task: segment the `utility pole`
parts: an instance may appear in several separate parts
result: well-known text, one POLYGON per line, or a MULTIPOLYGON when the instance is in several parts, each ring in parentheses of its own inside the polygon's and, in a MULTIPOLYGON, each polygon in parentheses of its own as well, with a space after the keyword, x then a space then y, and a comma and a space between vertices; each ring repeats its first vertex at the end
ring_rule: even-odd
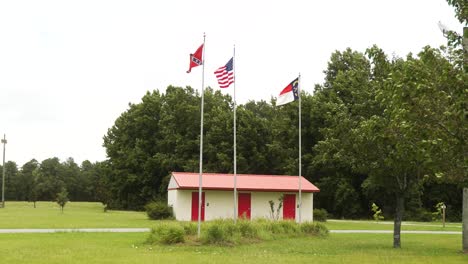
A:
POLYGON ((7 142, 5 133, 4 136, 4 137, 1 141, 2 144, 3 142, 3 168, 2 185, 2 208, 6 207, 5 206, 5 200, 4 196, 5 192, 5 146, 7 142))

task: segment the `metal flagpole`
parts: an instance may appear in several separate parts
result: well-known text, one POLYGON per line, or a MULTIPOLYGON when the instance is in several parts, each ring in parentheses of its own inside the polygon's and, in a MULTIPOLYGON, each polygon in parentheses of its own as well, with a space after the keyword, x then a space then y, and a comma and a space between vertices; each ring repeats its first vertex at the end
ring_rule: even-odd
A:
POLYGON ((199 193, 198 216, 198 228, 197 232, 198 238, 200 238, 201 220, 202 195, 202 183, 203 163, 202 165, 203 157, 203 130, 204 108, 204 81, 205 51, 206 51, 205 40, 206 36, 204 32, 203 38, 203 42, 202 63, 202 78, 201 101, 201 115, 200 138, 200 152, 199 157, 200 155, 199 164, 199 193))
POLYGON ((301 176, 302 171, 301 156, 301 137, 302 139, 301 130, 301 98, 300 79, 301 77, 299 72, 298 83, 298 87, 299 107, 299 223, 301 223, 301 214, 302 206, 301 187, 301 180, 302 174, 301 176))
POLYGON ((5 133, 4 135, 4 139, 1 140, 1 143, 3 143, 3 165, 2 182, 2 206, 0 207, 4 208, 5 206, 5 197, 4 199, 5 191, 5 170, 6 172, 5 163, 5 146, 7 142, 5 133))
POLYGON ((236 103, 236 82, 235 77, 236 79, 235 62, 235 46, 234 44, 233 55, 233 65, 234 77, 233 75, 234 81, 234 97, 233 95, 234 103, 233 109, 234 113, 233 129, 234 149, 234 158, 233 156, 234 164, 234 223, 236 223, 238 214, 237 211, 238 207, 237 206, 237 163, 236 142, 236 103))

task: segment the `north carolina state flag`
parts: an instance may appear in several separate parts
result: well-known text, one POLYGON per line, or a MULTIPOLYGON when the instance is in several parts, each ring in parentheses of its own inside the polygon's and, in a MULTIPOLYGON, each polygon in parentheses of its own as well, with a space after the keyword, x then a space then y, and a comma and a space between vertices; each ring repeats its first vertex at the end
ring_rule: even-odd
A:
POLYGON ((192 68, 198 66, 202 65, 203 64, 202 60, 203 48, 204 44, 202 44, 196 51, 194 54, 190 54, 190 62, 189 71, 188 69, 187 73, 190 73, 192 68))
POLYGON ((298 90, 299 86, 299 78, 297 78, 291 82, 287 87, 282 90, 277 100, 276 106, 277 105, 278 106, 286 104, 294 101, 299 99, 299 94, 298 90))

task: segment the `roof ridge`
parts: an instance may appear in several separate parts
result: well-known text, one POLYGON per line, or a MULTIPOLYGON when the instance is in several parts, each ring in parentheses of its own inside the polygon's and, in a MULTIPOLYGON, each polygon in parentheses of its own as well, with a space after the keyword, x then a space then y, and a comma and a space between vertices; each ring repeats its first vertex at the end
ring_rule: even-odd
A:
MULTIPOLYGON (((284 177, 300 177, 297 175, 290 175, 272 174, 260 174, 242 173, 237 173, 236 176, 267 176, 272 177, 270 176, 277 177, 275 176, 284 177)), ((225 175, 232 176, 235 174, 231 173, 225 173, 209 172, 205 172, 201 174, 204 175, 225 175)), ((180 174, 194 174, 199 175, 199 173, 197 172, 171 172, 171 174, 175 173, 180 174)), ((301 175, 301 177, 305 178, 304 175, 301 175)))

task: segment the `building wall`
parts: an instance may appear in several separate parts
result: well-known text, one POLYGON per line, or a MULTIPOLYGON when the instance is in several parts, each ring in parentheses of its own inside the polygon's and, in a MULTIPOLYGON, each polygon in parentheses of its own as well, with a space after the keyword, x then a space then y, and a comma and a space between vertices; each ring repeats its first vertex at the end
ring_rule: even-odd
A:
MULTIPOLYGON (((234 204, 232 191, 218 191, 206 190, 205 193, 205 220, 207 221, 217 219, 233 218, 234 212, 233 204, 234 204)), ((251 192, 251 219, 264 218, 271 219, 269 201, 271 200, 275 202, 275 212, 279 202, 278 199, 283 193, 277 192, 251 192)), ((193 190, 168 190, 168 204, 173 206, 175 216, 178 221, 191 221, 191 199, 193 190)), ((302 193, 302 221, 313 221, 313 193, 302 193)), ((298 193, 296 193, 296 221, 298 221, 299 216, 297 206, 299 198, 298 197, 298 193)), ((279 213, 279 218, 282 219, 282 208, 279 213)))
POLYGON ((173 208, 174 215, 177 220, 186 221, 190 221, 191 219, 191 192, 184 191, 175 189, 176 190, 168 190, 168 205, 172 206, 173 208))
MULTIPOLYGON (((271 218, 271 209, 269 203, 271 199, 274 203, 274 216, 276 218, 279 201, 278 199, 284 194, 296 194, 296 213, 295 218, 297 222, 299 219, 299 211, 297 207, 299 200, 298 193, 289 192, 285 193, 279 192, 252 192, 252 208, 251 213, 252 219, 257 218, 271 218)), ((301 219, 303 222, 308 221, 313 221, 313 193, 301 193, 302 202, 301 219)), ((278 213, 279 219, 282 219, 283 213, 282 207, 278 213)))

